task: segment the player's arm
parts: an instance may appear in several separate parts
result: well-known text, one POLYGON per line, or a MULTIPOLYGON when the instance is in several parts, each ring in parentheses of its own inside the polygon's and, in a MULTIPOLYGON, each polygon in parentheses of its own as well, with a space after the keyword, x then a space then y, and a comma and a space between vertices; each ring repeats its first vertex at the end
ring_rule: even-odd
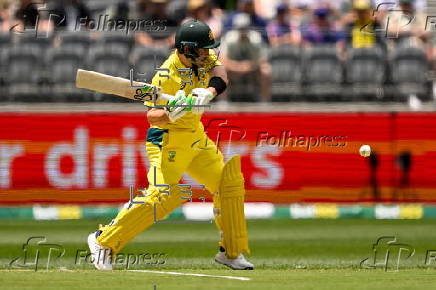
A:
POLYGON ((150 108, 150 109, 147 113, 147 118, 149 123, 154 126, 161 126, 165 125, 170 122, 168 111, 160 108, 150 108))
POLYGON ((206 88, 196 88, 192 90, 193 102, 192 112, 195 114, 202 114, 205 110, 205 106, 207 106, 212 99, 222 93, 226 90, 228 81, 227 74, 226 70, 225 70, 224 66, 220 65, 214 67, 210 72, 210 77, 209 82, 206 88))
POLYGON ((226 70, 224 66, 222 65, 218 65, 220 66, 215 66, 210 72, 210 78, 209 83, 207 89, 208 90, 212 93, 214 97, 222 93, 226 88, 228 84, 228 79, 226 70))
MULTIPOLYGON (((176 92, 175 96, 171 96, 167 98, 168 104, 167 102, 168 107, 163 108, 151 107, 147 113, 147 118, 150 124, 156 126, 161 126, 165 125, 169 122, 173 122, 183 116, 186 112, 184 107, 179 105, 186 105, 187 99, 183 90, 180 90, 176 92)), ((163 93, 162 96, 166 96, 163 93)))
POLYGON ((209 82, 206 88, 196 88, 192 90, 192 95, 194 95, 196 99, 195 100, 194 105, 205 105, 209 103, 213 98, 222 93, 226 90, 228 81, 227 73, 223 65, 218 65, 220 66, 216 66, 209 72, 210 76, 209 82))

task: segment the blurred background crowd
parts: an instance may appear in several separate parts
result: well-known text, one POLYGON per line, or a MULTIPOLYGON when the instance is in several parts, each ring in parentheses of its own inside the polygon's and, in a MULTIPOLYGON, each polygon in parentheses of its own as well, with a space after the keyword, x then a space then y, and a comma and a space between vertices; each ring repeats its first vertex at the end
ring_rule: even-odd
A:
POLYGON ((76 68, 85 68, 128 78, 132 68, 134 78, 150 80, 153 74, 174 46, 174 32, 180 23, 194 17, 209 24, 216 38, 222 39, 219 55, 227 70, 232 84, 222 101, 270 102, 275 101, 401 101, 408 100, 433 101, 433 81, 434 45, 432 35, 434 25, 425 0, 345 0, 329 1, 307 0, 96 0, 55 0, 51 1, 11 0, 0 0, 0 101, 99 101, 103 99, 110 101, 121 101, 117 98, 85 92, 73 87, 76 68))

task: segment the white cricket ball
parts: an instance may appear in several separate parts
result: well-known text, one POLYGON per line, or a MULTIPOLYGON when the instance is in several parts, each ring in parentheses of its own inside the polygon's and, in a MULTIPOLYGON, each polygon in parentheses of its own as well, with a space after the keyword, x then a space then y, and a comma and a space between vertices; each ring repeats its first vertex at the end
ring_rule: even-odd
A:
POLYGON ((370 156, 371 152, 371 147, 368 145, 362 145, 359 150, 360 155, 364 157, 366 157, 370 156))

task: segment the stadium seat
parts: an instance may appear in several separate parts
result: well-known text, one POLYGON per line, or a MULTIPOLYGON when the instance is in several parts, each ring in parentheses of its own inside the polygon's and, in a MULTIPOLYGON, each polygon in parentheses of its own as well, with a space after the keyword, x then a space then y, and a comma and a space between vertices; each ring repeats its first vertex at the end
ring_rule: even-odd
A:
POLYGON ((30 31, 20 34, 15 34, 15 45, 32 47, 32 48, 36 53, 42 57, 44 56, 47 49, 52 46, 53 42, 53 38, 52 35, 47 35, 43 32, 37 35, 34 31, 30 31))
POLYGON ((57 35, 60 41, 60 45, 64 47, 81 47, 85 49, 89 49, 91 42, 91 40, 89 32, 71 31, 59 31, 57 35))
POLYGON ((29 46, 15 46, 9 49, 5 54, 4 60, 7 68, 4 75, 5 81, 8 85, 8 96, 10 100, 19 101, 39 101, 44 98, 41 83, 44 76, 44 69, 42 59, 36 50, 29 46))
POLYGON ((233 102, 255 102, 259 101, 260 84, 259 83, 260 74, 257 72, 248 73, 242 76, 238 76, 237 80, 233 77, 231 72, 228 72, 229 82, 230 85, 226 91, 229 100, 233 102))
POLYGON ((4 79, 7 67, 6 64, 6 58, 5 53, 8 49, 11 43, 11 38, 9 33, 0 33, 0 102, 4 101, 8 101, 7 95, 6 92, 6 84, 4 79))
POLYGON ((111 7, 115 5, 121 1, 117 0, 87 0, 86 3, 87 8, 91 11, 93 15, 98 15, 98 13, 102 13, 104 14, 108 7, 111 7))
POLYGON ((397 99, 401 100, 410 95, 416 95, 422 98, 429 98, 428 84, 429 62, 427 61, 425 52, 421 48, 410 46, 399 46, 394 53, 392 63, 392 79, 396 88, 397 99))
POLYGON ((106 46, 112 46, 114 45, 119 47, 123 46, 127 54, 129 54, 132 48, 134 41, 132 34, 126 35, 125 33, 121 32, 105 32, 101 33, 101 42, 106 46))
MULTIPOLYGON (((129 78, 129 74, 130 68, 128 60, 128 55, 125 54, 125 48, 122 46, 113 45, 108 47, 100 45, 92 47, 89 53, 88 59, 88 63, 89 69, 102 73, 106 74, 125 78, 129 78)), ((94 93, 94 101, 100 101, 103 97, 107 101, 122 102, 128 100, 123 98, 115 96, 106 95, 102 96, 102 94, 98 93, 94 93)))
POLYGON ((11 37, 9 33, 5 33, 4 32, 0 33, 0 50, 7 49, 11 43, 11 37))
POLYGON ((2 49, 1 51, 0 49, 0 102, 9 101, 9 99, 7 93, 6 80, 5 80, 7 69, 6 62, 7 64, 6 58, 5 51, 7 51, 6 49, 2 49))
POLYGON ((365 97, 377 97, 379 98, 383 96, 383 87, 386 77, 386 57, 383 51, 380 47, 375 47, 373 48, 361 48, 349 49, 346 64, 346 77, 347 85, 345 93, 348 97, 352 95, 353 99, 365 97))
POLYGON ((124 47, 114 45, 107 47, 103 45, 97 45, 92 47, 89 52, 89 65, 93 67, 97 71, 103 73, 109 74, 114 76, 129 77, 129 69, 128 56, 124 54, 124 47))
POLYGON ((343 69, 342 64, 337 55, 336 48, 335 46, 322 45, 310 48, 307 52, 304 58, 304 72, 305 92, 307 100, 321 99, 331 97, 340 98, 343 79, 343 69))
POLYGON ((178 23, 181 23, 184 19, 187 14, 187 9, 186 0, 173 0, 168 3, 167 9, 167 13, 168 17, 172 19, 178 23))
POLYGON ((90 96, 89 91, 85 90, 77 89, 75 85, 75 79, 77 68, 85 68, 84 64, 85 58, 85 48, 64 46, 57 48, 53 48, 48 52, 46 60, 47 74, 51 90, 50 94, 53 101, 87 101, 90 96))
MULTIPOLYGON (((131 62, 134 72, 134 79, 140 81, 152 82, 151 81, 154 75, 158 70, 157 70, 162 64, 169 54, 168 49, 158 48, 152 48, 138 45, 133 49, 131 57, 131 62)), ((164 71, 162 74, 166 74, 164 71)))
POLYGON ((301 93, 302 72, 301 57, 301 50, 297 47, 286 45, 281 45, 283 46, 273 47, 270 51, 269 60, 272 66, 272 88, 271 86, 272 101, 289 101, 293 97, 298 97, 301 93))

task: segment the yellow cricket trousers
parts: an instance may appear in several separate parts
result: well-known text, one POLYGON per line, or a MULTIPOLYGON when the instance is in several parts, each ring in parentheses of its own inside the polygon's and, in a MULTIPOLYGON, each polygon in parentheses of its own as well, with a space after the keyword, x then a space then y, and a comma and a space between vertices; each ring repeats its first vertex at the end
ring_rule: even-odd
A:
MULTIPOLYGON (((220 205, 219 199, 216 194, 218 190, 221 175, 224 165, 223 157, 216 145, 206 134, 201 123, 197 130, 179 129, 169 129, 149 128, 147 134, 146 150, 150 162, 150 166, 147 176, 149 184, 145 196, 138 196, 133 199, 134 203, 130 203, 121 210, 113 221, 107 225, 100 228, 101 233, 97 240, 102 246, 111 248, 114 254, 120 251, 128 242, 147 228, 151 226, 156 222, 163 219, 176 208, 186 201, 189 194, 181 192, 189 189, 178 184, 182 176, 186 172, 200 184, 204 185, 209 192, 213 194, 214 206, 219 211, 220 205)), ((215 216, 216 225, 221 229, 220 216, 215 216)))

